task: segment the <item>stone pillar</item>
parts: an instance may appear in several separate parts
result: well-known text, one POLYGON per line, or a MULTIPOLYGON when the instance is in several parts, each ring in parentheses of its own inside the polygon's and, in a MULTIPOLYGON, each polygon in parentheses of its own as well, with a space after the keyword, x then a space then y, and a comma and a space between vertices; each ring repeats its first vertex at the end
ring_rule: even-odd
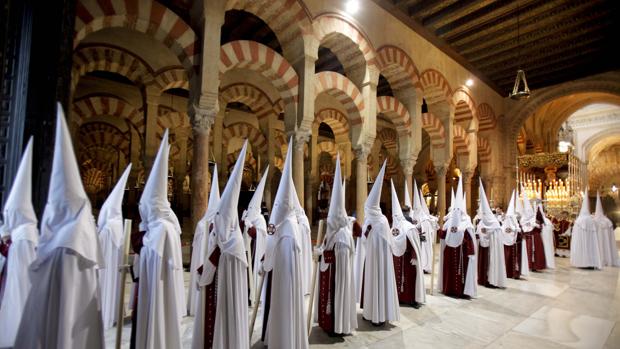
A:
POLYGON ((368 192, 368 174, 367 159, 370 152, 370 148, 363 146, 362 147, 355 149, 356 165, 356 210, 357 218, 358 222, 362 225, 364 221, 364 206, 367 198, 368 192))
POLYGON ((305 203, 304 196, 305 185, 304 180, 304 148, 310 137, 309 132, 298 131, 295 135, 294 147, 293 156, 293 177, 296 191, 298 195, 299 201, 303 207, 305 203))
POLYGON ((463 181, 463 188, 465 195, 465 204, 467 212, 470 214, 470 217, 474 217, 474 215, 472 211, 472 198, 473 196, 471 190, 472 179, 474 172, 472 171, 464 171, 463 173, 462 171, 463 181))
POLYGON ((443 222, 443 218, 446 212, 446 180, 447 166, 440 166, 435 168, 436 175, 437 181, 437 190, 438 194, 437 213, 439 218, 439 222, 443 222))
POLYGON ((145 100, 144 105, 145 123, 146 121, 145 130, 144 160, 147 177, 154 160, 159 144, 156 134, 159 102, 160 93, 154 86, 147 86, 144 90, 144 96, 145 100))
POLYGON ((185 177, 187 173, 187 143, 189 136, 190 129, 176 129, 174 133, 175 133, 175 141, 179 148, 180 152, 174 166, 174 175, 176 187, 176 192, 177 202, 181 204, 185 210, 186 205, 183 196, 183 184, 185 177))
POLYGON ((193 124, 194 146, 192 165, 191 182, 191 204, 192 232, 195 228, 195 224, 199 221, 206 211, 208 202, 208 195, 210 190, 209 185, 209 136, 215 117, 216 111, 212 109, 201 109, 194 106, 193 124))
MULTIPOLYGON (((405 160, 401 159, 402 168, 404 175, 404 179, 407 185, 407 186, 409 193, 408 193, 412 201, 412 206, 413 204, 413 169, 415 165, 415 161, 411 159, 407 159, 405 160)), ((403 200, 403 204, 404 206, 404 202, 403 200)), ((400 195, 404 195, 404 192, 403 194, 400 195)), ((404 196, 403 199, 404 201, 404 196)))

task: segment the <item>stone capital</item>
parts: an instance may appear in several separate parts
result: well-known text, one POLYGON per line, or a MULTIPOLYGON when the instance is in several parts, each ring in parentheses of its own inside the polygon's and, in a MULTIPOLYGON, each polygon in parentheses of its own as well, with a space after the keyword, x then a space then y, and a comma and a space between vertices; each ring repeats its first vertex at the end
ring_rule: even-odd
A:
POLYGON ((467 171, 462 171, 461 173, 464 182, 471 182, 472 178, 474 174, 474 171, 469 171, 465 170, 467 171))
POLYGON ((306 143, 309 142, 312 133, 308 130, 297 130, 294 134, 294 140, 295 140, 294 144, 295 150, 299 151, 303 151, 306 143))
POLYGON ((417 161, 417 157, 413 156, 410 157, 402 159, 400 159, 402 169, 405 176, 411 176, 413 173, 413 169, 417 161))
POLYGON ((192 107, 192 126, 194 131, 198 133, 209 133, 213 124, 214 124, 217 112, 216 108, 204 108, 197 106, 195 103, 192 107))
POLYGON ((355 156, 358 161, 367 161, 368 155, 369 155, 371 151, 371 147, 365 144, 358 146, 354 151, 355 156))
POLYGON ((448 167, 446 166, 435 166, 434 168, 437 175, 437 176, 444 177, 447 173, 448 167))

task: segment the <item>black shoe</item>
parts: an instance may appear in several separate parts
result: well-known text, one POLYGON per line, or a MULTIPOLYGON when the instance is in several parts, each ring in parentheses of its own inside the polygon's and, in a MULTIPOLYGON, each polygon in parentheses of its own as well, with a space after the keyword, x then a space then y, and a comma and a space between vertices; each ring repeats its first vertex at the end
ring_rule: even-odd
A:
POLYGON ((380 323, 371 322, 372 325, 376 327, 381 327, 385 325, 385 322, 378 322, 380 323))

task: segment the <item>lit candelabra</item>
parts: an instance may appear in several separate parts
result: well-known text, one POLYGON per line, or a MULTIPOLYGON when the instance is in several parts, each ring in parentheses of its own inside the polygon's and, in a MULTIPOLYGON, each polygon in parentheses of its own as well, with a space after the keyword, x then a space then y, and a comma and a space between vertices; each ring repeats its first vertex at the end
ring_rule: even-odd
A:
POLYGON ((528 199, 533 200, 538 199, 542 199, 543 196, 544 186, 541 179, 537 179, 534 175, 526 173, 521 173, 519 177, 519 182, 520 186, 524 189, 528 199))
POLYGON ((567 209, 570 205, 571 198, 570 191, 570 182, 566 180, 558 179, 560 180, 554 180, 550 182, 546 191, 545 195, 547 202, 547 208, 550 210, 562 210, 567 209))

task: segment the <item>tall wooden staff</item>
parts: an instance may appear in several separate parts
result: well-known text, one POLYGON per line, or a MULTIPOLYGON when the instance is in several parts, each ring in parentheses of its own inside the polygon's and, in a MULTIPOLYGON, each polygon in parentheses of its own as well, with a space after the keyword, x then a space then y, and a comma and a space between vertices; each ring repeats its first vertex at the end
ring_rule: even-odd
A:
MULTIPOLYGON (((432 295, 434 294, 435 280, 436 269, 435 264, 435 258, 437 254, 437 252, 436 245, 437 245, 436 241, 432 241, 432 250, 431 269, 431 283, 430 294, 432 295)), ((433 239, 436 240, 436 239, 437 238, 433 239)), ((436 233, 437 234, 438 230, 436 233)))
POLYGON ((123 248, 122 263, 119 268, 120 275, 119 290, 119 299, 118 306, 117 321, 116 325, 117 327, 115 348, 120 349, 121 345, 122 329, 123 325, 124 311, 124 307, 125 283, 127 271, 128 267, 129 269, 128 259, 130 244, 130 240, 132 220, 126 219, 124 221, 124 243, 123 248))
POLYGON ((254 304, 249 330, 249 337, 250 343, 251 345, 252 336, 256 319, 259 305, 260 303, 260 297, 264 283, 265 278, 265 274, 263 273, 260 278, 259 285, 259 286, 256 290, 255 297, 256 301, 254 304))
MULTIPOLYGON (((319 261, 318 257, 314 257, 314 263, 312 277, 312 285, 308 311, 307 326, 308 334, 310 334, 312 326, 313 309, 316 287, 317 273, 319 265, 319 261)), ((319 247, 322 243, 322 236, 324 225, 324 220, 320 220, 318 230, 318 238, 315 247, 319 247)))

